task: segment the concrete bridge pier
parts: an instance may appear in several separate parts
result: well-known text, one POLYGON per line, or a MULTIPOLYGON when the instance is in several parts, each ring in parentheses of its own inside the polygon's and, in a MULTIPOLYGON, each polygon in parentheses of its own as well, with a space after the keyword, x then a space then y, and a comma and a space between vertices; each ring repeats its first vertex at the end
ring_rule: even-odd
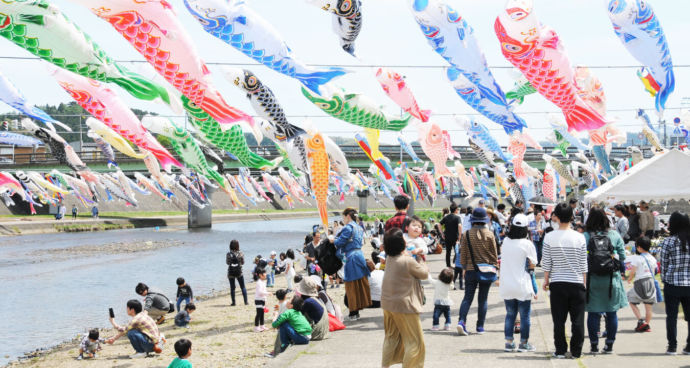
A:
MULTIPOLYGON (((196 206, 189 202, 188 205, 188 229, 203 228, 212 228, 212 210, 213 206, 209 204, 202 208, 196 206)), ((206 189, 208 197, 211 199, 215 191, 214 188, 207 186, 206 189)))

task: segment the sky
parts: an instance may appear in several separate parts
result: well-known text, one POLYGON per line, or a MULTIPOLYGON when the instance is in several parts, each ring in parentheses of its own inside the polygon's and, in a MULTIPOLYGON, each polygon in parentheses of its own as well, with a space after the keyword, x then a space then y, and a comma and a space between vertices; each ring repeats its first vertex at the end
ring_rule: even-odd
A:
MULTIPOLYGON (((335 80, 335 84, 350 93, 362 93, 372 99, 392 116, 398 116, 401 110, 385 95, 374 75, 378 66, 387 66, 404 75, 420 106, 437 114, 431 120, 450 132, 453 145, 467 145, 467 136, 451 115, 474 113, 457 95, 445 78, 445 61, 431 49, 418 27, 409 8, 409 0, 363 0, 363 28, 356 42, 357 59, 343 51, 331 26, 331 15, 304 0, 247 0, 247 4, 274 26, 290 47, 304 63, 316 65, 344 65, 352 72, 335 80)), ((555 29, 569 55, 572 64, 599 67, 591 70, 602 81, 608 101, 609 118, 615 118, 622 131, 639 132, 642 126, 635 118, 635 112, 617 110, 645 108, 654 119, 653 98, 644 90, 632 67, 640 65, 627 51, 615 35, 606 12, 607 0, 535 0, 535 11, 540 22, 555 29)), ((302 96, 299 82, 262 66, 204 31, 196 20, 188 13, 181 0, 168 0, 175 8, 182 24, 195 42, 196 51, 209 66, 213 83, 230 104, 255 116, 251 105, 242 92, 223 77, 218 63, 240 63, 239 67, 250 69, 274 92, 291 122, 296 125, 315 128, 328 135, 353 137, 361 128, 328 116, 302 96)), ((687 18, 690 2, 681 0, 650 1, 667 36, 675 67, 676 89, 667 102, 666 120, 670 122, 680 114, 680 107, 690 108, 690 86, 684 82, 690 81, 690 49, 687 38, 690 22, 687 18)), ((505 0, 447 0, 473 27, 477 38, 496 79, 505 92, 513 87, 515 71, 502 55, 493 28, 495 18, 505 5, 505 0)), ((32 56, 28 52, 4 39, 0 39, 0 69, 26 96, 37 104, 56 104, 72 100, 57 84, 40 61, 2 59, 9 56, 32 56)), ((143 57, 106 22, 98 18, 87 9, 67 0, 51 0, 115 60, 130 61, 144 61, 143 57)), ((559 113, 558 108, 538 94, 529 96, 515 111, 525 119, 533 136, 541 140, 550 132, 546 112, 559 113)), ((121 97, 130 107, 153 111, 162 115, 176 115, 164 105, 137 100, 113 85, 121 97)), ((124 65, 149 77, 157 75, 147 63, 122 62, 124 65)), ((480 117, 502 145, 508 142, 502 127, 480 117)), ((382 143, 396 143, 397 133, 381 132, 382 143)), ((417 130, 412 125, 402 132, 409 141, 417 140, 417 130)), ((0 112, 10 112, 10 108, 2 104, 0 112)))

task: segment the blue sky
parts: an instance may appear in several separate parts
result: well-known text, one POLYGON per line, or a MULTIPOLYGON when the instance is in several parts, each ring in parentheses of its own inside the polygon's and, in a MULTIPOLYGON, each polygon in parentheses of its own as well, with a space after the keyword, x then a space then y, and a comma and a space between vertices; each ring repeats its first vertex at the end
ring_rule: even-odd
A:
MULTIPOLYGON (((422 65, 439 67, 414 68, 400 67, 394 69, 405 76, 421 107, 442 115, 431 119, 449 132, 455 145, 466 145, 466 135, 449 114, 474 113, 456 94, 444 77, 445 62, 430 48, 416 24, 405 0, 363 0, 363 28, 356 44, 358 60, 341 50, 337 39, 331 28, 331 15, 301 0, 247 0, 249 4, 276 28, 301 59, 308 64, 328 64, 362 66, 422 65)), ((639 65, 614 35, 606 10, 607 0, 535 0, 535 9, 541 22, 554 28, 560 37, 574 65, 603 66, 639 65)), ((326 134, 352 137, 359 128, 326 115, 302 96, 297 81, 258 65, 228 45, 206 33, 185 9, 181 0, 169 0, 176 9, 182 23, 195 41, 200 56, 208 63, 220 62, 243 63, 273 90, 293 124, 304 126, 305 120, 326 134)), ((72 100, 48 74, 47 69, 37 61, 0 59, 0 71, 10 78, 27 97, 39 104, 55 104, 72 100)), ((501 54, 493 28, 494 19, 505 4, 505 0, 448 0, 450 4, 473 26, 490 66, 510 66, 501 54)), ((115 60, 145 60, 111 26, 82 7, 65 0, 52 0, 115 60)), ((608 110, 646 108, 653 117, 653 98, 647 94, 631 68, 592 69, 603 83, 608 100, 608 110)), ((690 2, 678 0, 650 1, 666 33, 675 65, 690 65, 690 50, 687 39, 690 23, 687 19, 690 2)), ((374 76, 376 67, 351 67, 352 73, 334 81, 350 93, 362 93, 373 99, 392 115, 400 113, 399 108, 384 94, 374 76)), ((527 122, 535 137, 541 139, 549 132, 546 114, 530 112, 557 112, 557 108, 539 95, 533 95, 515 109, 527 122)), ((690 67, 676 67, 676 90, 668 100, 665 117, 668 122, 678 115, 683 97, 690 97, 690 67)), ((240 91, 225 80, 217 66, 209 65, 214 83, 230 104, 254 114, 248 101, 240 91)), ((609 118, 618 118, 618 125, 625 131, 639 131, 642 127, 634 118, 634 112, 609 112, 609 118)), ((165 115, 174 114, 167 107, 133 99, 122 90, 120 95, 131 107, 150 110, 165 115)), ((493 73, 505 92, 512 88, 514 79, 509 69, 493 69, 493 73)), ((0 56, 31 56, 28 52, 1 38, 0 56)), ((500 127, 482 118, 500 142, 506 143, 505 135, 500 127)), ((124 64, 146 75, 152 76, 156 73, 146 64, 124 64)), ((416 129, 409 127, 403 132, 408 140, 416 140, 416 129)), ((396 133, 382 133, 382 142, 395 142, 396 133)), ((10 111, 9 107, 2 105, 0 112, 10 111)))

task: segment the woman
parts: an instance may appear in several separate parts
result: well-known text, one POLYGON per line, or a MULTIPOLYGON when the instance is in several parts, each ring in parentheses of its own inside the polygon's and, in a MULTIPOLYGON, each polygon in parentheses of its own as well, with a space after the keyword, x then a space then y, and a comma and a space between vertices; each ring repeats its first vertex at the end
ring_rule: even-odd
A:
POLYGON ((678 307, 681 303, 688 326, 688 336, 683 354, 690 354, 690 271, 690 220, 687 214, 675 212, 669 217, 669 228, 670 236, 662 241, 660 254, 661 268, 661 278, 664 285, 665 309, 666 313, 666 326, 668 346, 666 354, 675 356, 677 348, 677 323, 678 307))
POLYGON ((368 279, 369 273, 364 256, 361 250, 363 243, 363 229, 356 224, 357 212, 354 208, 348 208, 343 211, 343 219, 345 226, 340 232, 334 243, 339 252, 344 258, 344 274, 345 288, 349 311, 349 320, 352 321, 359 319, 359 310, 369 307, 372 304, 370 294, 370 289, 368 279))
POLYGON ((296 275, 294 261, 295 257, 293 249, 288 249, 285 254, 286 258, 285 259, 285 274, 287 286, 287 291, 290 292, 293 290, 294 276, 296 275))
POLYGON ((227 276, 229 281, 231 290, 230 292, 231 296, 232 306, 236 306, 235 291, 235 282, 236 280, 242 292, 245 305, 248 304, 247 296, 242 269, 244 262, 243 254, 240 250, 238 240, 233 239, 229 245, 229 251, 226 255, 226 263, 228 266, 227 276))
POLYGON ((472 226, 462 238, 461 253, 461 263, 464 271, 465 293, 460 307, 457 331, 462 336, 469 335, 466 326, 466 319, 477 288, 479 289, 478 302, 478 318, 476 328, 478 334, 484 334, 484 324, 488 307, 488 293, 493 281, 481 280, 476 265, 485 264, 498 268, 498 256, 494 234, 485 226, 489 220, 485 208, 480 207, 473 210, 469 220, 472 226))
MULTIPOLYGON (((627 297, 624 288, 619 268, 611 274, 601 275, 590 270, 588 277, 587 298, 585 309, 588 313, 587 322, 588 333, 590 340, 592 354, 598 353, 598 336, 600 329, 601 314, 605 314, 606 333, 605 347, 601 350, 601 354, 612 354, 618 326, 617 310, 624 308, 628 305, 627 297)), ((593 258, 595 242, 590 243, 590 239, 597 240, 596 236, 606 236, 613 247, 613 257, 618 260, 618 265, 624 264, 625 258, 624 242, 618 232, 610 229, 610 222, 604 210, 595 206, 590 212, 585 224, 585 238, 587 243, 590 263, 593 258)))
POLYGON ((418 263, 410 256, 402 253, 406 247, 402 230, 398 228, 392 228, 384 235, 384 246, 387 264, 382 284, 381 307, 384 313, 384 327, 385 335, 382 352, 382 367, 389 367, 390 365, 402 363, 404 368, 424 367, 425 348, 421 323, 419 315, 422 311, 423 299, 423 291, 420 280, 426 280, 428 276, 428 269, 425 263, 418 263))
POLYGON ((310 276, 311 277, 306 277, 296 286, 296 291, 301 297, 304 302, 302 312, 310 323, 312 330, 310 341, 316 341, 325 339, 329 331, 329 324, 328 313, 326 307, 318 297, 318 290, 319 286, 318 277, 310 276))
POLYGON ((537 299, 535 281, 533 285, 534 268, 537 262, 537 255, 535 247, 528 237, 528 218, 523 214, 519 214, 512 218, 512 225, 502 245, 502 258, 499 289, 500 297, 505 301, 506 313, 504 328, 505 344, 505 351, 511 352, 517 350, 521 352, 531 352, 537 349, 528 342, 530 329, 531 298, 537 299), (514 342, 514 329, 518 312, 521 320, 520 335, 520 344, 516 346, 514 342))

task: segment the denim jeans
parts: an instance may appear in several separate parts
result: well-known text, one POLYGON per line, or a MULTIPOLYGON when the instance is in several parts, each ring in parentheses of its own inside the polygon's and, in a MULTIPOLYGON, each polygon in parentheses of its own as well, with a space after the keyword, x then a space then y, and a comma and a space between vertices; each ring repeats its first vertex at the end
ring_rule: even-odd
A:
POLYGON ((184 297, 180 296, 182 297, 178 297, 176 303, 176 308, 179 313, 180 309, 180 308, 182 301, 185 301, 185 306, 189 304, 190 304, 190 297, 184 297))
POLYGON ((267 273, 267 286, 274 286, 275 282, 275 269, 272 269, 270 273, 267 273))
POLYGON ((688 329, 687 345, 690 345, 690 287, 676 286, 669 284, 664 284, 664 291, 666 319, 666 329, 669 348, 677 348, 677 319, 679 307, 679 304, 682 305, 683 310, 688 329))
POLYGON ((451 322, 450 317, 450 306, 446 305, 434 305, 433 318, 433 326, 438 328, 439 324, 439 319, 442 314, 445 318, 445 325, 450 325, 451 322))
POLYGON ((137 353, 145 353, 153 351, 154 345, 150 339, 144 334, 139 330, 133 329, 127 332, 127 336, 132 346, 137 353))
POLYGON ((508 341, 513 341, 514 327, 518 313, 520 314, 521 323, 520 328, 520 333, 521 343, 528 343, 531 323, 530 321, 531 305, 531 300, 521 301, 514 299, 504 300, 506 311, 504 330, 505 339, 508 341))
POLYGON ((598 335, 600 328, 601 315, 605 314, 605 328, 607 335, 605 341, 607 345, 612 345, 615 341, 618 325, 617 312, 607 312, 603 313, 595 312, 589 312, 587 319, 587 326, 590 343, 593 345, 598 345, 598 335))
POLYGON ((475 291, 478 287, 478 314, 477 327, 483 327, 488 309, 488 293, 492 283, 484 282, 479 282, 477 271, 469 270, 465 274, 465 291, 463 300, 462 300, 459 312, 459 321, 466 323, 466 318, 474 298, 475 291))
POLYGON ((286 347, 290 344, 300 345, 304 345, 309 343, 309 338, 296 332, 292 326, 288 322, 284 322, 279 329, 279 334, 282 347, 286 347))

